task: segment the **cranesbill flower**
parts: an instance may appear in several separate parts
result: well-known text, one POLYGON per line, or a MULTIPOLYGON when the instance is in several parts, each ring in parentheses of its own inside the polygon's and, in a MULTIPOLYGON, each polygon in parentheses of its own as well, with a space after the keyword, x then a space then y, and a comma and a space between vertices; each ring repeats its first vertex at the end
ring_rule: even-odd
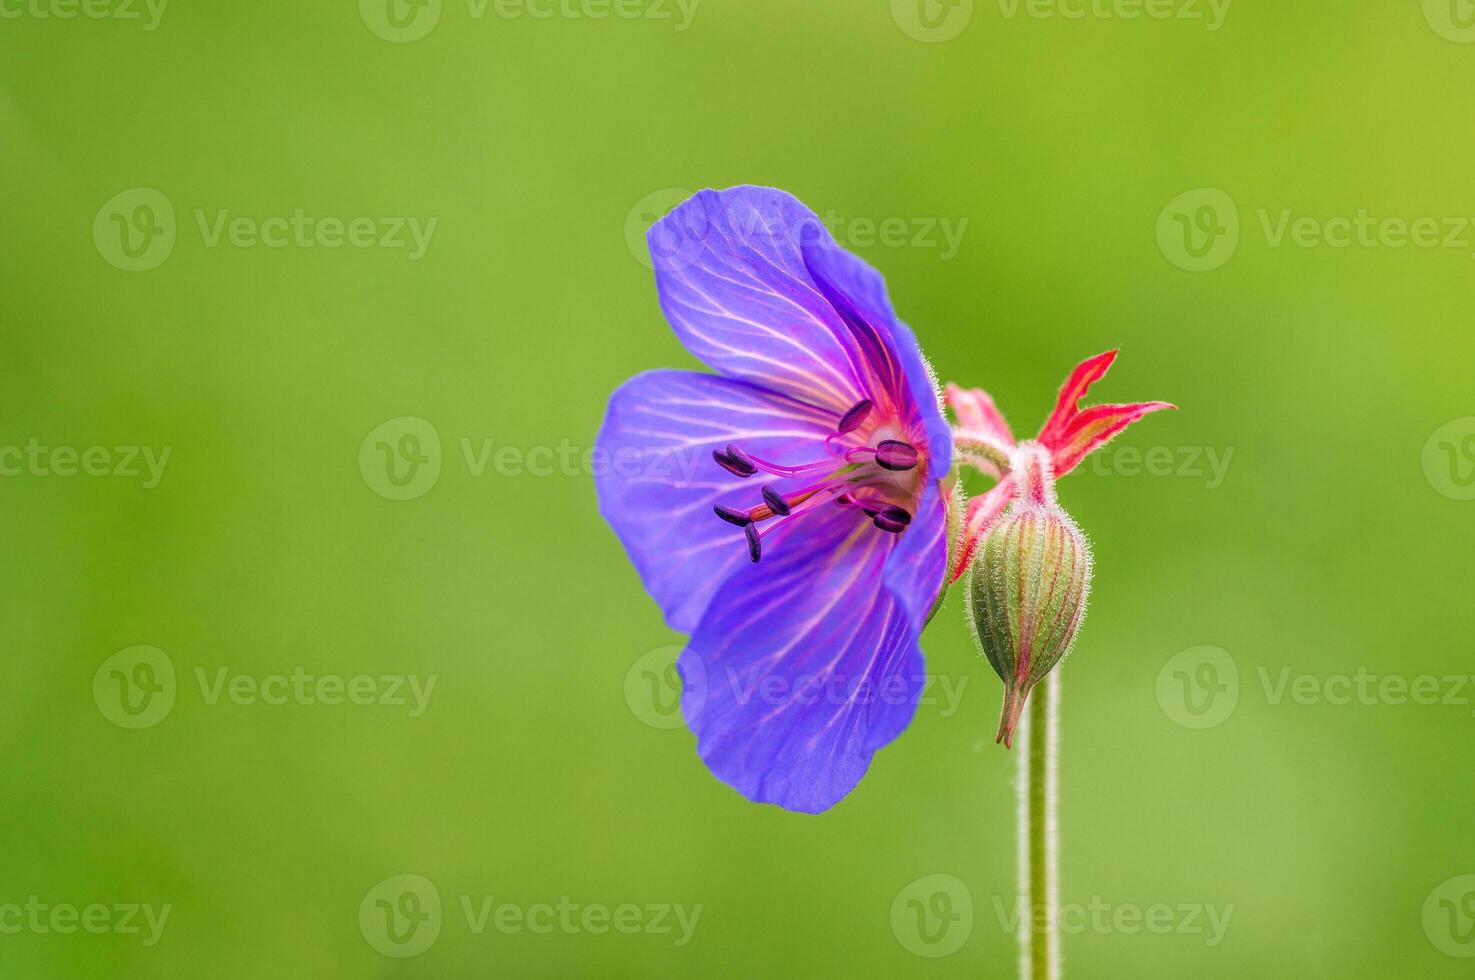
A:
POLYGON ((894 315, 881 275, 837 245, 817 217, 790 195, 769 188, 739 187, 699 193, 652 227, 649 238, 662 310, 681 342, 716 374, 661 369, 636 376, 613 393, 598 443, 608 465, 596 481, 600 506, 670 626, 691 636, 677 664, 685 683, 681 709, 711 772, 750 799, 810 813, 826 810, 855 787, 877 752, 909 724, 925 678, 918 638, 942 591, 947 568, 952 439, 931 374, 909 329, 894 315))

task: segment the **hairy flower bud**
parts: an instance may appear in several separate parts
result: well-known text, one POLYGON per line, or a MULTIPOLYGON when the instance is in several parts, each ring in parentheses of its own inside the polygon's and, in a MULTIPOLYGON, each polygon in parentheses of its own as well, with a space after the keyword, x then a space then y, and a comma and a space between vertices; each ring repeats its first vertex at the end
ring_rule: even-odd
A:
POLYGON ((1084 534, 1056 502, 1048 458, 1038 451, 1037 444, 1022 443, 1013 470, 1021 485, 1021 494, 1009 511, 994 522, 985 535, 970 570, 967 591, 969 615, 977 644, 1006 686, 998 738, 1009 748, 1025 702, 1032 688, 1068 653, 1084 617, 1091 572, 1091 556, 1084 534))

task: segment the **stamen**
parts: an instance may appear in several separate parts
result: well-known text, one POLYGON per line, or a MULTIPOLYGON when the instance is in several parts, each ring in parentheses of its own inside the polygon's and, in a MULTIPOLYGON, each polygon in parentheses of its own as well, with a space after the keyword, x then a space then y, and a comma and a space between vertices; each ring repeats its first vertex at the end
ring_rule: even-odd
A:
POLYGON ((752 519, 747 511, 718 504, 713 506, 715 514, 723 520, 740 527, 751 527, 752 519))
MULTIPOLYGON (((831 458, 797 466, 785 466, 748 454, 732 445, 713 453, 714 460, 737 477, 746 478, 762 472, 786 478, 824 472, 822 481, 785 495, 770 485, 760 488, 762 504, 747 509, 718 504, 712 508, 719 518, 743 529, 751 561, 758 563, 762 555, 761 537, 787 521, 799 520, 829 497, 841 506, 859 509, 882 531, 899 535, 911 525, 913 516, 905 505, 907 499, 898 500, 896 481, 881 471, 901 472, 917 467, 921 455, 915 447, 901 440, 886 439, 875 447, 863 446, 848 449, 831 458), (859 462, 863 460, 874 460, 875 469, 859 462)), ((840 431, 825 440, 838 439, 862 425, 874 408, 868 399, 851 408, 841 420, 840 431)))
POLYGON ((900 533, 908 527, 911 521, 911 514, 903 508, 892 505, 884 508, 874 514, 872 519, 875 526, 890 533, 900 533))
POLYGON ((918 464, 919 455, 916 449, 907 443, 896 440, 884 440, 876 447, 876 461, 878 465, 885 469, 893 471, 906 471, 914 468, 918 464))
POLYGON ((854 430, 864 423, 872 411, 873 403, 869 398, 859 402, 845 413, 837 426, 837 434, 844 435, 854 430))
MULTIPOLYGON (((747 454, 741 454, 741 462, 774 475, 785 477, 801 476, 812 473, 834 470, 836 462, 833 458, 819 460, 797 466, 786 466, 747 454)), ((728 446, 728 454, 734 452, 734 447, 728 446)))
POLYGON ((756 468, 748 458, 734 447, 729 446, 726 451, 714 450, 712 455, 715 461, 726 470, 736 476, 745 479, 752 476, 756 473, 756 468))
MULTIPOLYGON (((873 501, 869 502, 858 497, 853 492, 846 492, 841 494, 837 501, 840 505, 852 507, 862 510, 868 516, 873 516, 883 509, 882 505, 873 501)), ((865 489, 870 485, 861 485, 855 489, 865 489)))

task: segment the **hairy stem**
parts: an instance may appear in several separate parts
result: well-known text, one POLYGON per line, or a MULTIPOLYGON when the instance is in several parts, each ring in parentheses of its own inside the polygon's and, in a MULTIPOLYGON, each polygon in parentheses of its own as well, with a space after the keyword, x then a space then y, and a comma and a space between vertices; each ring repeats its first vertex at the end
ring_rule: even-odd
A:
POLYGON ((955 452, 971 465, 983 470, 996 478, 1001 478, 1010 471, 1011 461, 1010 448, 983 434, 966 432, 954 429, 954 442, 955 452))
POLYGON ((1032 692, 1021 730, 1019 790, 1020 796, 1018 847, 1020 863, 1019 885, 1024 913, 1020 921, 1020 980, 1057 980, 1061 977, 1058 922, 1057 777, 1059 730, 1060 668, 1056 668, 1032 692))

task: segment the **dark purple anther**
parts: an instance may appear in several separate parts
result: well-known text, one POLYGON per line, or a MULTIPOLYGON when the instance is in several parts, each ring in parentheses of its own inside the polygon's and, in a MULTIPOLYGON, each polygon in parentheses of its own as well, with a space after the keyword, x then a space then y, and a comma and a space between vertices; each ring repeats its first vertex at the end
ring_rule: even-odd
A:
POLYGON ((911 514, 904 509, 896 506, 889 506, 873 514, 873 522, 876 527, 891 533, 900 533, 908 527, 911 521, 911 514))
POLYGON ((734 455, 735 451, 730 445, 727 451, 713 450, 713 459, 727 471, 740 478, 747 478, 753 476, 757 469, 746 456, 734 455))
POLYGON ((751 525, 752 521, 748 511, 734 508, 719 504, 714 506, 714 511, 718 517, 730 523, 740 527, 747 527, 751 525))
POLYGON ((773 513, 780 516, 786 516, 790 514, 791 508, 781 495, 776 492, 771 486, 764 486, 761 491, 763 499, 773 513))
POLYGON ((759 534, 756 526, 750 523, 744 529, 748 544, 750 557, 753 563, 758 563, 761 557, 761 546, 759 534))
POLYGON ((876 447, 876 461, 882 468, 893 471, 906 471, 914 468, 918 461, 918 454, 916 449, 907 443, 896 440, 884 440, 876 447))
POLYGON ((867 399, 859 402, 845 413, 839 423, 837 431, 841 436, 858 428, 870 415, 873 405, 871 400, 867 399))

